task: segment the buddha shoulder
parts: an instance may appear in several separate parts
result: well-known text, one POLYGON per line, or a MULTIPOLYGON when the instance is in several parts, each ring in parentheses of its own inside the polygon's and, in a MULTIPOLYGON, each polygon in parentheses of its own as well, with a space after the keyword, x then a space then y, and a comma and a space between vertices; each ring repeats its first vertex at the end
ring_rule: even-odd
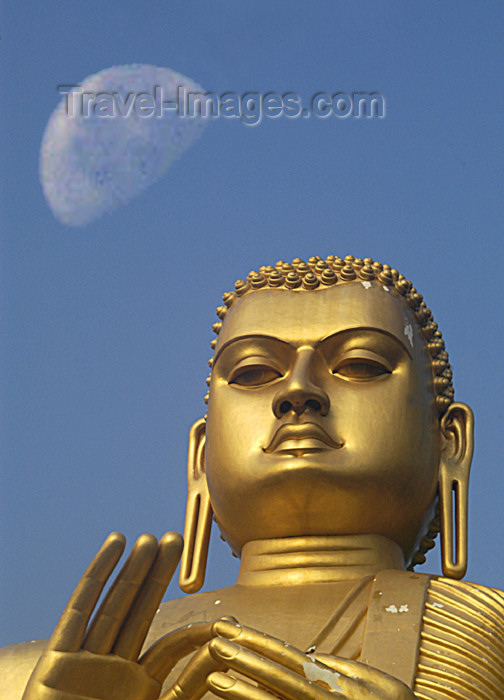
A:
POLYGON ((47 640, 35 640, 35 641, 19 643, 0 648, 0 662, 1 696, 4 700, 20 700, 29 678, 39 658, 45 647, 47 640))
POLYGON ((440 577, 432 577, 427 588, 420 639, 415 691, 420 698, 438 698, 440 683, 458 693, 457 697, 483 698, 504 696, 504 592, 465 581, 458 581, 440 577))
POLYGON ((423 621, 425 635, 428 636, 430 627, 435 627, 440 633, 444 630, 454 636, 458 628, 461 633, 461 638, 471 638, 476 642, 483 641, 483 649, 487 649, 487 645, 494 637, 504 639, 504 592, 466 581, 461 581, 440 577, 432 577, 427 588, 423 621))

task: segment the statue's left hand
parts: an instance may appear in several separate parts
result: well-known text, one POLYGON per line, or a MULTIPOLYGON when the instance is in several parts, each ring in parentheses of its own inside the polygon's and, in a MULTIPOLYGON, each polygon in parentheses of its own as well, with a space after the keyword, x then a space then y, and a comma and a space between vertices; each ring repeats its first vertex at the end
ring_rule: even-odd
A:
MULTIPOLYGON (((338 698, 345 700, 416 700, 413 692, 402 682, 376 669, 361 663, 327 655, 307 654, 279 640, 226 619, 220 619, 212 625, 213 638, 193 657, 176 682, 159 700, 199 699, 206 691, 210 691, 216 696, 230 700, 271 700, 276 697, 285 700, 328 700, 338 698)), ((158 653, 162 653, 163 641, 159 640, 158 653)))
POLYGON ((67 605, 29 681, 22 700, 152 700, 159 696, 164 677, 151 672, 148 659, 144 663, 139 655, 149 627, 179 560, 182 549, 182 537, 174 532, 164 534, 159 543, 153 535, 142 535, 137 541, 129 557, 104 599, 88 629, 89 621, 102 591, 125 547, 125 537, 119 533, 111 533, 81 579, 67 605))

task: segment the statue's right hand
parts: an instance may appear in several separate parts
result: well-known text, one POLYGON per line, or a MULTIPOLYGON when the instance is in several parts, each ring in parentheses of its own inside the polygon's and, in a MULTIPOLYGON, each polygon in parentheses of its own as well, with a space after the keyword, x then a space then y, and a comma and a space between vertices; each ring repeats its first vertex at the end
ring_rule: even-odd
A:
POLYGON ((153 700, 159 696, 163 679, 150 674, 149 660, 139 660, 139 655, 150 625, 178 563, 182 549, 182 537, 177 533, 171 532, 164 535, 158 543, 154 535, 142 535, 137 541, 130 555, 104 599, 90 624, 90 619, 102 591, 120 558, 125 546, 125 537, 119 533, 113 533, 108 537, 75 589, 30 679, 23 695, 23 700, 153 700))

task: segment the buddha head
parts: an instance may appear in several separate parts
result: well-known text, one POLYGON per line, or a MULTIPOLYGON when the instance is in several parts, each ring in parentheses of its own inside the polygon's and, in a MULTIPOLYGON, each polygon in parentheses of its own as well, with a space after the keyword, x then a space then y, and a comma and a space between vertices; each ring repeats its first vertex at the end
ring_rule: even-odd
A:
POLYGON ((443 572, 450 577, 462 578, 467 565, 467 491, 473 441, 473 419, 469 407, 454 401, 452 374, 444 342, 430 310, 412 284, 391 267, 366 259, 330 256, 260 268, 235 284, 235 291, 223 295, 224 305, 218 308, 209 385, 207 416, 194 424, 190 436, 188 464, 189 491, 180 586, 189 593, 199 589, 203 580, 212 517, 237 556, 247 542, 279 538, 324 535, 379 535, 395 542, 403 551, 405 569, 423 562, 441 523, 443 572))

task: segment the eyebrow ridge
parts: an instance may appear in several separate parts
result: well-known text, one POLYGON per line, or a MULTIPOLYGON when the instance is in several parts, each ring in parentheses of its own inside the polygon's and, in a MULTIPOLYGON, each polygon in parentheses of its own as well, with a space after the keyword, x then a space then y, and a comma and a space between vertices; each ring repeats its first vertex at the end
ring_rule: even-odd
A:
POLYGON ((292 344, 287 341, 279 339, 279 338, 265 334, 256 334, 252 333, 231 338, 222 345, 217 352, 214 357, 214 365, 217 360, 224 350, 232 344, 243 340, 260 339, 271 341, 284 344, 294 348, 292 344))
MULTIPOLYGON (((371 331, 379 333, 390 338, 402 347, 410 359, 413 359, 410 351, 403 341, 395 335, 383 329, 367 326, 360 326, 347 328, 325 336, 317 341, 314 345, 315 349, 328 340, 343 333, 347 333, 353 331, 371 331)), ((256 333, 252 333, 244 335, 237 336, 226 341, 223 345, 217 352, 214 358, 214 364, 224 350, 232 344, 244 340, 261 339, 281 343, 295 349, 296 347, 294 344, 271 335, 256 333)))

